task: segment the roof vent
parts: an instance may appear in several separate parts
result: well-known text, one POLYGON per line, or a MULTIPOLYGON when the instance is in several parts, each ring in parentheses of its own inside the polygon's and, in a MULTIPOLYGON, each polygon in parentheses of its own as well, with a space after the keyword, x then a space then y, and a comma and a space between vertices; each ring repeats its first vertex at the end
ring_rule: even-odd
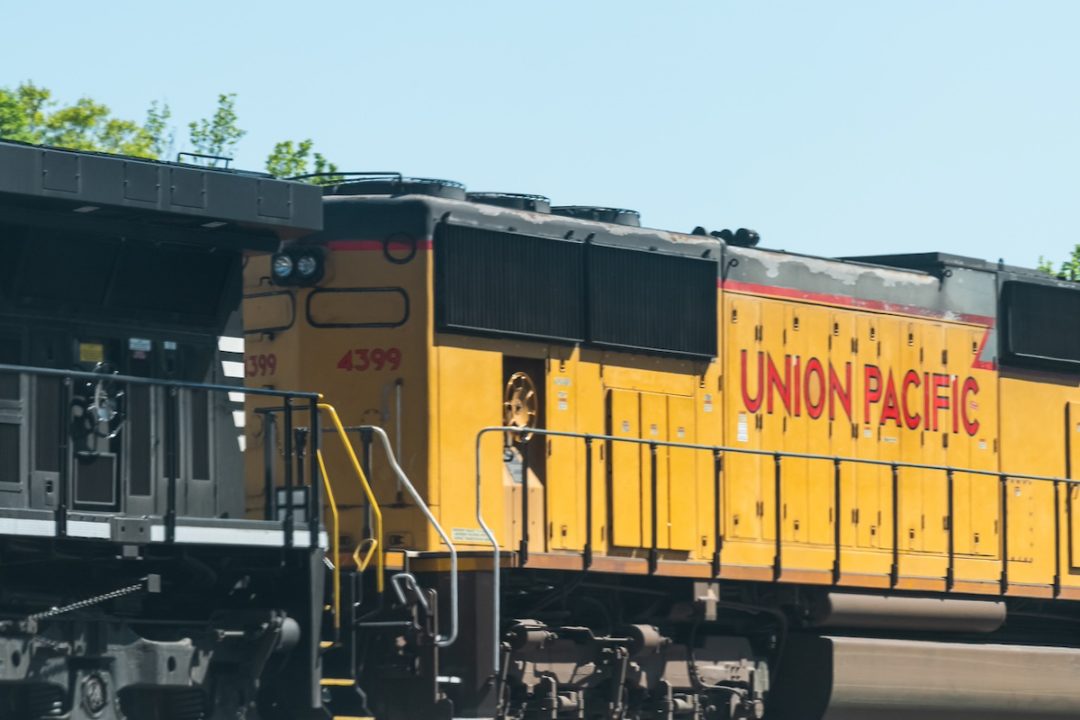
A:
POLYGON ((760 241, 760 235, 756 231, 744 228, 740 228, 733 232, 730 229, 725 229, 711 234, 724 240, 729 244, 742 247, 754 247, 758 245, 760 241))
POLYGON ((339 172, 335 173, 324 173, 314 176, 302 176, 306 178, 315 178, 317 183, 323 185, 324 195, 347 196, 380 195, 396 196, 414 194, 424 195, 455 200, 466 200, 466 190, 464 184, 453 181, 439 179, 407 177, 395 172, 339 172))
POLYGON ((506 208, 543 213, 551 212, 550 200, 545 196, 527 194, 496 192, 471 192, 467 194, 468 200, 479 203, 493 205, 506 208))
POLYGON ((756 231, 744 228, 740 228, 733 232, 729 229, 725 229, 717 231, 708 231, 702 226, 696 226, 691 233, 693 235, 706 235, 721 239, 730 245, 745 247, 755 247, 760 241, 760 235, 756 231))
POLYGON ((636 227, 640 227, 640 215, 636 210, 590 206, 557 206, 550 209, 553 214, 575 218, 636 227))

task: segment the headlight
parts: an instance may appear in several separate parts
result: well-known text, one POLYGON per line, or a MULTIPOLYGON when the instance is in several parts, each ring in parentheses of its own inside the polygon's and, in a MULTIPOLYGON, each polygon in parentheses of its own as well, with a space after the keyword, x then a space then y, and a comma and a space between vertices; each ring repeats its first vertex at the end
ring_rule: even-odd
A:
POLYGON ((279 281, 284 281, 292 274, 294 267, 294 262, 290 256, 283 254, 277 254, 272 261, 272 272, 275 278, 279 281))
POLYGON ((296 262, 296 269, 299 275, 305 279, 309 279, 315 276, 319 268, 318 260, 312 255, 300 255, 296 262))

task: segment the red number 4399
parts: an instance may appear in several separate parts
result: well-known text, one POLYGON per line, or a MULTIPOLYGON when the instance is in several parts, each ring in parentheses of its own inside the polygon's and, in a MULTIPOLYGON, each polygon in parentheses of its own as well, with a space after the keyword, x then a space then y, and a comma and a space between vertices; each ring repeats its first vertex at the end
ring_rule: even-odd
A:
POLYGON ((337 364, 337 368, 341 370, 361 372, 371 370, 379 371, 384 369, 395 370, 399 368, 402 358, 400 349, 395 347, 388 348, 365 348, 353 349, 346 351, 337 364))

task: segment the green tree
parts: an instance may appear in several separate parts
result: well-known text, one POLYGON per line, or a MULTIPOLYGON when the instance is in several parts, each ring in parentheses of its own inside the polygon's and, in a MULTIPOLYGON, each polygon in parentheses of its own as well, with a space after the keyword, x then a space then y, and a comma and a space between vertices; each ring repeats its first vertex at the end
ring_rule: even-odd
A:
POLYGON ((1076 282, 1080 282, 1080 244, 1076 244, 1073 248, 1068 258, 1061 263, 1057 272, 1055 272, 1053 264, 1051 261, 1041 256, 1039 260, 1038 269, 1045 273, 1062 279, 1076 282))
POLYGON ((11 140, 80 150, 118 153, 140 157, 158 158, 171 140, 166 130, 170 112, 168 106, 152 103, 146 121, 142 123, 114 117, 107 106, 86 97, 81 98, 71 105, 61 105, 52 99, 51 91, 26 81, 13 89, 0 88, 0 137, 11 140))
MULTIPOLYGON (((84 97, 69 105, 63 105, 53 99, 51 91, 27 81, 13 88, 0 87, 0 138, 9 140, 89 151, 116 153, 151 159, 167 159, 172 155, 176 129, 170 124, 171 112, 168 105, 152 101, 143 122, 115 117, 106 105, 84 97)), ((190 145, 196 153, 221 157, 231 155, 247 132, 239 127, 235 105, 236 93, 218 94, 216 109, 210 117, 189 123, 190 145)), ((312 140, 288 141, 277 143, 267 160, 267 170, 279 178, 314 173, 335 173, 338 168, 320 153, 314 152, 312 140)), ((209 161, 206 165, 215 166, 217 161, 209 161)))
MULTIPOLYGON (((219 94, 217 107, 212 117, 189 123, 190 139, 191 144, 196 153, 220 157, 230 157, 240 140, 247 134, 238 124, 238 117, 235 110, 236 93, 219 94)), ((216 161, 210 161, 211 166, 216 165, 216 161)))
POLYGON ((310 174, 329 174, 320 178, 312 178, 313 180, 325 182, 339 179, 333 175, 339 168, 333 163, 327 160, 321 153, 313 151, 313 142, 310 138, 297 142, 289 140, 277 143, 266 161, 266 170, 274 176, 286 178, 310 174))

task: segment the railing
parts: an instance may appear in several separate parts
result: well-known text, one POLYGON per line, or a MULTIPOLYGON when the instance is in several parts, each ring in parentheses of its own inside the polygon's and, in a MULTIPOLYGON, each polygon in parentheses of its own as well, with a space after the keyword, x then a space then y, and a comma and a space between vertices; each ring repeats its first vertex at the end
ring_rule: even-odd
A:
MULTIPOLYGON (((373 556, 376 562, 376 590, 380 597, 385 593, 385 553, 382 511, 362 465, 334 406, 324 402, 317 402, 305 409, 311 414, 313 428, 295 427, 298 443, 314 430, 318 431, 320 413, 325 413, 330 419, 332 427, 325 430, 337 434, 375 520, 374 536, 365 537, 354 550, 353 557, 359 571, 365 572, 373 556)), ((335 641, 339 640, 341 621, 341 537, 340 514, 321 447, 316 445, 313 453, 326 495, 331 518, 330 552, 333 559, 331 566, 333 622, 335 641)), ((257 408, 255 412, 264 418, 264 451, 266 467, 265 484, 267 488, 275 487, 273 461, 276 442, 276 418, 279 413, 284 416, 288 425, 293 418, 287 402, 285 406, 257 408)), ((290 487, 290 463, 285 461, 286 486, 290 487)), ((287 457, 290 449, 290 433, 283 440, 287 457)), ((267 513, 274 512, 269 507, 267 513)))
POLYGON ((370 436, 378 437, 399 486, 404 489, 448 548, 450 564, 450 632, 435 638, 435 644, 439 647, 448 647, 454 643, 459 633, 458 582, 458 558, 455 546, 422 497, 399 465, 385 431, 379 426, 362 425, 345 428, 347 430, 360 432, 364 439, 364 455, 370 462, 371 452, 370 436))
MULTIPOLYGON (((377 438, 384 451, 398 488, 404 489, 447 547, 450 561, 450 631, 440 635, 433 640, 438 647, 448 647, 456 641, 459 633, 459 594, 458 557, 456 547, 427 504, 399 464, 386 432, 381 427, 368 425, 344 426, 332 404, 318 402, 317 410, 328 415, 332 425, 323 431, 335 433, 340 439, 348 460, 368 502, 368 507, 372 515, 373 535, 364 538, 354 550, 353 557, 359 571, 364 572, 374 556, 376 567, 376 586, 380 597, 385 591, 385 543, 382 510, 370 483, 372 451, 372 439, 377 438), (362 444, 362 456, 358 456, 347 433, 359 433, 362 444)), ((340 629, 340 519, 321 449, 316 455, 330 506, 334 537, 332 541, 335 632, 340 629)), ((286 412, 284 407, 266 407, 257 409, 272 429, 274 416, 286 412)), ((266 451, 272 459, 273 447, 271 442, 265 442, 266 451)), ((395 584, 395 592, 402 597, 401 589, 395 584)), ((274 437, 271 429, 267 437, 274 437)), ((409 578, 414 587, 416 580, 409 578)))
MULTIPOLYGON (((713 577, 719 577, 721 569, 721 552, 724 544, 722 494, 725 453, 772 458, 774 499, 772 517, 775 537, 772 573, 774 581, 780 579, 783 571, 782 556, 784 544, 782 528, 783 459, 795 459, 831 463, 833 488, 833 554, 832 579, 835 584, 841 577, 842 544, 840 512, 842 505, 842 465, 889 468, 891 492, 891 561, 889 575, 890 588, 896 588, 900 578, 899 507, 900 470, 907 469, 945 473, 947 498, 947 567, 944 579, 947 590, 954 588, 956 554, 954 513, 955 473, 997 478, 999 488, 1000 548, 1000 592, 1008 589, 1009 548, 1008 543, 1008 480, 1028 480, 1054 483, 1055 552, 1054 595, 1059 593, 1061 582, 1060 486, 1080 485, 1080 480, 1047 476, 853 457, 652 440, 597 434, 527 428, 530 435, 581 440, 586 446, 585 479, 586 510, 585 525, 585 542, 581 553, 583 569, 588 570, 593 563, 593 479, 592 445, 597 441, 647 446, 649 450, 651 544, 648 550, 648 571, 655 574, 659 561, 657 496, 658 482, 657 452, 661 447, 712 453, 714 503, 713 512, 714 550, 711 569, 713 577)), ((484 436, 491 433, 521 435, 523 428, 507 426, 489 426, 481 429, 476 436, 475 452, 476 482, 476 518, 492 549, 494 574, 493 582, 494 634, 492 657, 496 673, 500 668, 499 644, 501 619, 500 591, 501 549, 495 534, 482 517, 481 443, 484 436)), ((519 548, 522 564, 528 560, 528 463, 522 462, 522 536, 519 548)), ((1070 524, 1072 505, 1070 492, 1066 507, 1070 524)))
MULTIPOLYGON (((292 460, 303 456, 293 452, 291 440, 293 434, 292 413, 300 408, 314 410, 320 396, 312 393, 157 379, 111 373, 81 371, 0 364, 0 374, 25 375, 40 378, 57 378, 61 380, 58 400, 59 466, 55 515, 56 537, 68 536, 68 519, 71 503, 70 488, 74 478, 68 460, 71 451, 72 432, 70 426, 74 381, 96 384, 105 383, 118 388, 141 386, 159 389, 164 395, 164 477, 166 481, 164 524, 166 542, 175 542, 178 513, 177 506, 177 491, 181 476, 181 405, 178 399, 182 391, 269 397, 283 401, 286 431, 286 464, 285 483, 289 500, 283 518, 285 546, 292 546, 296 511, 292 498, 292 460)), ((302 520, 308 525, 311 547, 318 547, 321 524, 319 486, 314 481, 308 488, 309 495, 302 520)), ((274 502, 274 487, 267 487, 266 517, 272 520, 271 508, 274 502)), ((313 451, 310 455, 310 477, 317 477, 317 454, 313 451)), ((229 481, 244 482, 242 476, 229 481)), ((35 403, 26 403, 32 409, 35 403)))
MULTIPOLYGON (((333 406, 320 402, 318 409, 328 414, 338 436, 341 441, 354 472, 359 480, 375 519, 375 531, 368 557, 374 551, 376 563, 376 585, 378 593, 382 595, 385 590, 385 550, 382 512, 371 486, 368 478, 352 446, 346 430, 333 406)), ((339 558, 335 553, 334 559, 335 575, 338 571, 339 558)), ((355 556, 360 566, 359 555, 360 545, 355 556)), ((367 563, 357 568, 363 573, 367 563)))

